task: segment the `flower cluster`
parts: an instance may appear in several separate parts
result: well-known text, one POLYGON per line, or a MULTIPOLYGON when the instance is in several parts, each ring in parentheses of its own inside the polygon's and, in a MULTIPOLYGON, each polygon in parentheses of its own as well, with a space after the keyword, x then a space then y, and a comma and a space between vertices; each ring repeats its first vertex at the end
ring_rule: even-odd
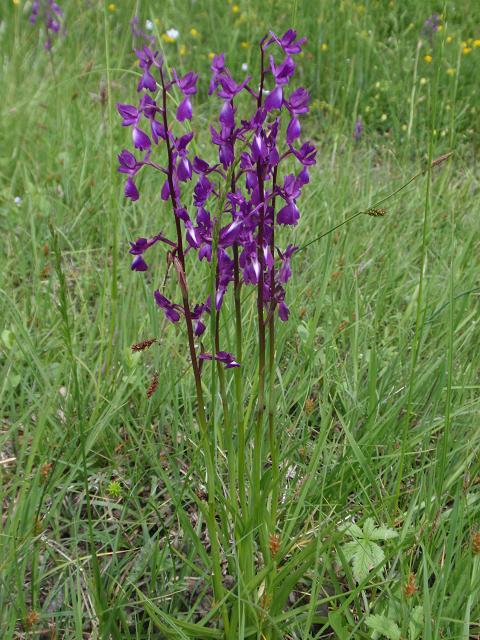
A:
MULTIPOLYGON (((160 290, 155 291, 155 301, 171 322, 177 323, 183 315, 191 327, 192 335, 201 336, 205 328, 202 318, 211 311, 212 301, 218 312, 231 283, 257 286, 258 308, 268 321, 276 311, 282 321, 288 320, 285 287, 291 276, 290 260, 297 248, 290 243, 284 250, 276 245, 276 232, 279 226, 290 228, 298 223, 301 214, 297 204, 303 188, 309 181, 309 168, 315 164, 316 148, 309 142, 301 143, 301 116, 309 111, 309 94, 305 88, 289 89, 296 67, 293 56, 301 52, 305 39, 298 39, 294 30, 288 30, 281 38, 272 33, 260 42, 260 77, 256 87, 249 76, 237 81, 225 63, 225 54, 215 55, 210 63, 212 72, 208 94, 221 100, 217 125, 210 127, 211 142, 217 149, 217 159, 204 159, 190 153, 193 132, 176 131, 184 121, 192 119, 192 96, 196 93, 198 77, 192 70, 182 77, 173 68, 170 80, 165 78, 166 71, 161 55, 145 46, 136 51, 142 74, 136 90, 142 93, 138 106, 118 103, 117 108, 122 118, 122 125, 131 129, 133 147, 144 154, 142 158, 125 149, 119 155, 119 172, 126 174, 125 196, 135 201, 140 196, 137 184, 138 173, 147 165, 164 175, 160 198, 170 202, 177 233, 175 242, 161 234, 131 242, 132 270, 147 271, 144 253, 159 242, 167 245, 171 263, 185 282, 183 288, 183 304, 172 303, 160 290), (215 299, 208 298, 190 310, 187 293, 185 255, 195 251, 199 260, 213 264, 215 269, 215 299), (169 120, 167 95, 175 91, 181 95, 175 115, 176 124, 169 120), (239 117, 239 94, 246 94, 252 103, 252 113, 239 117), (166 150, 162 160, 152 159, 154 148, 160 145, 166 150), (185 186, 189 181, 193 183, 187 198, 185 186), (158 104, 153 96, 159 89, 161 98, 158 104), (286 127, 281 125, 284 113, 287 117, 286 127), (274 57, 275 48, 280 60, 274 57)), ((239 366, 231 354, 218 350, 215 356, 201 353, 200 359, 215 359, 229 367, 239 366)))
POLYGON ((422 31, 422 34, 428 38, 431 42, 434 34, 438 31, 441 25, 441 21, 440 17, 437 13, 433 13, 430 17, 425 20, 422 31))
POLYGON ((52 46, 52 37, 60 32, 62 28, 62 23, 64 16, 63 10, 61 8, 55 0, 33 0, 32 9, 29 20, 32 24, 37 24, 37 22, 41 21, 45 30, 46 38, 44 46, 46 50, 50 50, 52 46))

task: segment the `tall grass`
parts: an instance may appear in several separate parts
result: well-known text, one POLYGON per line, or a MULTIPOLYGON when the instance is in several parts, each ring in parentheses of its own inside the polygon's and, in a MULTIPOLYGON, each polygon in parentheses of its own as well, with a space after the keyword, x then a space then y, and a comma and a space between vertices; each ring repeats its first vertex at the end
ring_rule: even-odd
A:
MULTIPOLYGON (((162 44, 172 65, 184 44, 183 64, 208 67, 208 53, 224 50, 239 70, 244 61, 254 68, 252 49, 260 32, 294 25, 311 39, 300 73, 316 100, 312 132, 320 147, 319 164, 303 207, 304 226, 298 229, 297 244, 304 244, 388 195, 442 153, 454 148, 454 157, 419 178, 385 204, 385 218, 357 217, 299 254, 291 297, 292 321, 276 335, 278 389, 275 405, 279 430, 278 561, 273 579, 274 601, 262 608, 265 576, 250 569, 249 581, 236 589, 230 578, 250 552, 248 540, 237 547, 225 522, 217 523, 226 554, 223 579, 226 598, 237 606, 238 637, 259 637, 259 629, 282 638, 370 638, 372 615, 388 617, 406 638, 469 638, 480 634, 478 555, 473 554, 472 537, 478 528, 478 339, 478 186, 475 70, 480 48, 463 55, 461 41, 479 36, 471 31, 478 20, 478 3, 329 3, 263 3, 230 4, 198 1, 192 4, 141 2, 135 10, 143 17, 160 18, 159 33, 174 25, 182 34, 177 42, 162 44), (346 522, 370 519, 397 532, 399 537, 382 543, 385 559, 359 584, 344 551, 346 522), (429 42, 415 52, 424 19, 435 10, 444 12, 444 30, 434 37, 431 64, 424 61, 429 42), (351 131, 359 114, 366 128, 363 140, 354 145, 351 131), (404 595, 413 572, 414 593, 404 595), (256 600, 237 597, 256 591, 256 600)), ((204 517, 204 463, 198 443, 194 383, 187 373, 184 340, 157 312, 150 297, 151 284, 132 277, 126 257, 128 239, 163 227, 164 214, 155 183, 145 180, 141 204, 125 205, 112 154, 125 141, 111 106, 133 85, 128 22, 135 9, 119 2, 114 13, 96 3, 66 2, 68 37, 53 48, 56 78, 21 5, 3 5, 0 201, 2 283, 0 289, 1 444, 0 625, 2 638, 21 638, 29 631, 70 639, 97 634, 116 638, 223 637, 218 615, 223 602, 214 600, 208 587, 212 564, 204 517), (142 356, 131 352, 131 343, 155 336, 160 343, 142 356), (145 391, 155 370, 159 375, 158 391, 148 400, 145 391)), ((237 375, 238 418, 246 427, 254 411, 254 390, 237 375)), ((245 362, 256 362, 254 298, 242 328, 245 362)), ((227 500, 228 472, 216 485, 217 500, 227 500)), ((211 113, 199 100, 199 123, 207 123, 211 113)))

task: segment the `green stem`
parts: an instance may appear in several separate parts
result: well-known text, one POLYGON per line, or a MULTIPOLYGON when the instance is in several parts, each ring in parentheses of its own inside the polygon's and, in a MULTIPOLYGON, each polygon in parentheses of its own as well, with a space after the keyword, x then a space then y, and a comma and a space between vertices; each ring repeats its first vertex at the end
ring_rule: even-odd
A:
MULTIPOLYGON (((271 532, 275 533, 277 515, 279 484, 279 472, 278 451, 275 425, 276 409, 275 378, 275 315, 273 304, 275 289, 275 263, 271 269, 270 278, 270 296, 272 309, 270 313, 268 326, 269 330, 269 379, 268 402, 268 424, 270 444, 270 450, 272 469, 272 486, 271 509, 271 532)), ((274 258, 275 246, 275 226, 273 223, 270 244, 270 250, 274 258)), ((272 193, 275 194, 277 180, 277 175, 278 165, 273 170, 272 187, 272 193)), ((275 220, 275 195, 272 200, 273 217, 275 220)))

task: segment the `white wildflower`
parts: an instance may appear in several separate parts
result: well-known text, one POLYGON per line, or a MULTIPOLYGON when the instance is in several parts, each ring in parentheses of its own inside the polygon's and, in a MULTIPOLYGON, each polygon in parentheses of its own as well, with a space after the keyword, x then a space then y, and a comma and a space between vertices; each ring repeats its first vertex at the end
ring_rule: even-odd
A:
POLYGON ((172 39, 175 40, 177 40, 180 34, 178 30, 173 28, 166 30, 166 32, 167 36, 172 39))

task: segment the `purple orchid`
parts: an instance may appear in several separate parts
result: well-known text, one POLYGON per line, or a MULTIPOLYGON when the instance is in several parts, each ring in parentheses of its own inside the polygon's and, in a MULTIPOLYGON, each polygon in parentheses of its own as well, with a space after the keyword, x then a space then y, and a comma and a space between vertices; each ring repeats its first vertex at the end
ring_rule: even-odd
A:
POLYGON ((183 310, 179 305, 173 303, 164 296, 157 290, 154 293, 155 303, 165 312, 165 317, 173 323, 179 322, 181 316, 180 315, 183 310))
POLYGON ((353 136, 355 141, 359 142, 362 136, 363 132, 363 126, 362 122, 360 118, 358 118, 355 123, 353 136))
POLYGON ((64 31, 63 23, 64 17, 64 13, 58 3, 53 0, 33 0, 31 12, 29 18, 30 24, 35 24, 40 20, 43 24, 46 35, 46 39, 43 47, 48 51, 52 48, 53 43, 52 38, 53 35, 57 35, 62 31, 64 31))
POLYGON ((305 185, 309 182, 309 169, 315 162, 317 149, 309 142, 297 143, 302 134, 300 118, 309 111, 309 94, 305 88, 288 89, 296 67, 293 56, 299 53, 305 40, 289 29, 280 39, 273 34, 261 42, 262 66, 258 94, 249 86, 250 76, 238 83, 226 66, 224 53, 212 59, 209 93, 221 99, 217 124, 210 125, 211 142, 218 150, 218 165, 198 156, 192 158, 189 149, 194 132, 175 131, 182 123, 193 118, 193 109, 190 97, 197 92, 198 75, 190 70, 181 77, 173 68, 171 81, 165 82, 162 58, 146 46, 136 51, 142 72, 138 88, 142 95, 138 105, 119 103, 117 107, 123 126, 132 128, 132 146, 145 152, 142 161, 126 149, 119 154, 119 172, 126 175, 125 196, 133 200, 140 198, 135 176, 147 165, 164 175, 160 195, 163 201, 170 201, 177 234, 177 242, 169 241, 160 234, 151 238, 140 238, 131 244, 132 270, 147 271, 144 253, 159 242, 169 245, 168 260, 176 266, 182 292, 182 305, 172 302, 157 290, 154 294, 156 303, 170 321, 176 323, 183 315, 190 336, 189 345, 194 370, 198 372, 198 360, 215 360, 230 368, 240 366, 231 353, 219 350, 213 354, 196 354, 193 340, 201 338, 205 332, 205 316, 211 313, 211 300, 191 308, 188 297, 186 256, 195 253, 198 261, 216 265, 214 306, 218 314, 233 283, 256 286, 260 305, 269 320, 277 310, 279 319, 285 322, 289 316, 285 288, 292 276, 291 259, 298 247, 290 244, 283 250, 277 246, 277 230, 297 224, 300 218, 297 202, 305 185), (169 124, 168 94, 176 86, 183 96, 169 124), (283 162, 287 157, 299 164, 298 173, 282 173, 283 162), (264 58, 270 47, 279 47, 283 59, 277 64, 273 55, 269 55, 267 69, 264 58), (164 146, 168 163, 152 160, 158 146, 164 146), (238 112, 247 99, 254 101, 251 113, 241 118, 238 112), (158 104, 148 92, 156 91, 159 86, 162 93, 158 104), (285 137, 280 123, 286 114, 288 118, 285 137), (193 190, 184 190, 187 181, 193 181, 193 190), (243 101, 238 99, 239 94, 246 96, 243 101))
POLYGON ((235 361, 233 354, 223 351, 218 351, 213 358, 212 354, 207 353, 203 353, 199 356, 201 360, 210 360, 210 361, 214 359, 221 363, 225 365, 225 368, 229 369, 230 368, 238 367, 241 365, 235 361))

